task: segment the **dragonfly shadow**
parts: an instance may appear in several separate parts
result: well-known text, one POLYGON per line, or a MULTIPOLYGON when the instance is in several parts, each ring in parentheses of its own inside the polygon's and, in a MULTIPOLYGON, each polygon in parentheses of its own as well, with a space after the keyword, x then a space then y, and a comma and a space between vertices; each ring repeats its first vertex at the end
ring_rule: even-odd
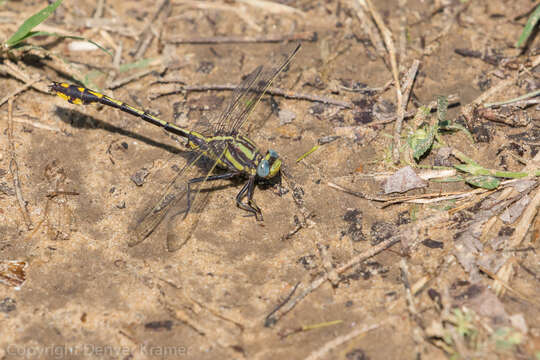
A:
POLYGON ((160 148, 173 154, 177 154, 184 157, 188 152, 185 150, 157 141, 145 136, 110 124, 104 121, 97 119, 75 110, 60 107, 56 107, 55 113, 63 122, 75 128, 82 129, 103 129, 106 131, 119 134, 147 144, 151 146, 160 148))

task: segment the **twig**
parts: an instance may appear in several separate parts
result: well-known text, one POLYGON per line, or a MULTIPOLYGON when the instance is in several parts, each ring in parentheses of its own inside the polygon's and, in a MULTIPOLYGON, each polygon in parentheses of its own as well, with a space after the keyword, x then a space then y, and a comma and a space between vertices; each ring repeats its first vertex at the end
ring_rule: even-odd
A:
POLYGON ((150 74, 155 70, 153 69, 146 69, 139 72, 124 78, 118 79, 114 81, 112 81, 108 84, 108 88, 112 90, 120 87, 126 84, 144 77, 150 74))
POLYGON ((98 19, 103 17, 104 10, 104 6, 105 0, 98 0, 95 12, 93 16, 93 19, 98 19))
MULTIPOLYGON (((516 248, 520 246, 527 233, 532 222, 540 206, 540 188, 538 188, 534 197, 530 202, 520 219, 510 239, 508 246, 510 248, 516 248)), ((508 283, 514 272, 511 260, 513 258, 509 258, 496 274, 502 281, 496 280, 492 286, 498 295, 504 294, 504 287, 503 282, 508 283)))
POLYGON ((291 41, 303 41, 312 42, 316 41, 318 37, 316 32, 302 32, 286 35, 270 35, 255 37, 231 36, 196 37, 189 38, 179 37, 173 37, 164 40, 168 43, 177 44, 216 44, 239 43, 275 43, 291 41))
MULTIPOLYGON (((398 110, 397 115, 397 120, 395 124, 394 131, 394 152, 393 150, 394 163, 398 164, 400 155, 399 153, 401 146, 401 136, 402 126, 408 102, 412 86, 417 73, 420 62, 418 60, 414 60, 412 65, 407 74, 403 87, 403 94, 400 93, 402 97, 401 102, 401 106, 398 110)), ((400 102, 398 99, 398 105, 400 102)))
POLYGON ((409 274, 407 262, 405 258, 402 258, 400 262, 400 267, 402 280, 405 290, 406 297, 407 301, 407 306, 409 313, 410 318, 419 326, 417 328, 413 328, 413 339, 416 345, 416 357, 419 358, 422 352, 420 348, 424 342, 423 340, 425 336, 422 336, 424 325, 422 319, 417 311, 409 279, 409 274))
POLYGON ((23 199, 20 181, 18 165, 16 159, 14 142, 13 137, 13 119, 12 114, 13 104, 13 100, 11 97, 8 101, 8 138, 10 151, 11 155, 11 159, 9 168, 13 179, 14 187, 17 199, 25 222, 28 230, 33 229, 33 224, 29 215, 24 198, 23 199))
MULTIPOLYGON (((371 248, 359 254, 350 260, 345 264, 335 269, 336 273, 340 274, 385 250, 404 239, 416 239, 419 230, 446 221, 449 217, 447 212, 441 213, 428 218, 423 221, 404 226, 404 229, 390 238, 371 248)), ((265 323, 267 327, 272 326, 297 305, 303 299, 323 284, 328 278, 327 274, 320 276, 308 284, 300 282, 297 286, 301 291, 297 296, 290 296, 290 299, 284 303, 277 309, 267 316, 265 323)))
POLYGON ((115 70, 118 70, 120 66, 122 58, 123 45, 124 44, 120 41, 118 45, 115 49, 115 52, 112 65, 115 70))
POLYGON ((384 202, 390 200, 387 198, 377 197, 373 197, 362 192, 358 191, 351 190, 343 187, 332 182, 328 182, 327 185, 332 188, 360 198, 366 199, 372 201, 384 202))
MULTIPOLYGON (((384 120, 369 123, 367 126, 375 126, 387 124, 392 122, 396 120, 397 119, 397 115, 396 115, 384 120)), ((454 105, 459 103, 460 102, 459 97, 457 94, 452 94, 447 97, 449 105, 454 105)), ((414 117, 416 114, 417 110, 416 109, 405 113, 403 118, 407 118, 414 117)), ((430 102, 426 107, 430 108, 431 109, 435 109, 437 105, 437 101, 433 100, 435 101, 430 102)), ((436 110, 431 110, 434 111, 436 110)))
POLYGON ((394 80, 394 84, 398 93, 398 101, 401 96, 401 89, 399 81, 399 72, 398 70, 396 53, 394 43, 392 39, 392 35, 390 31, 387 27, 379 13, 373 5, 371 0, 365 0, 365 1, 373 19, 375 22, 381 34, 387 50, 390 57, 390 62, 393 76, 394 80))
POLYGON ((2 105, 13 97, 24 91, 33 86, 33 84, 40 80, 34 80, 29 82, 25 85, 20 87, 0 100, 0 106, 2 106, 2 105))
POLYGON ((37 90, 43 93, 49 94, 49 90, 47 86, 39 83, 39 79, 33 79, 28 75, 21 70, 16 64, 9 60, 4 60, 4 64, 0 64, 0 71, 4 71, 4 72, 21 81, 27 84, 32 83, 32 87, 37 90))
POLYGON ((301 282, 298 282, 293 288, 292 290, 286 298, 272 310, 266 318, 265 322, 265 326, 271 326, 276 322, 272 322, 273 315, 279 311, 282 307, 288 303, 296 291, 301 282))
POLYGON ((352 7, 356 10, 356 14, 364 31, 368 35, 371 42, 380 56, 384 59, 385 50, 383 42, 379 34, 376 29, 376 27, 372 20, 365 11, 367 10, 365 7, 366 5, 364 1, 360 0, 352 1, 352 7))
POLYGON ((367 325, 360 328, 356 329, 345 335, 340 336, 330 341, 325 344, 320 348, 309 355, 305 360, 315 360, 323 358, 326 358, 327 353, 333 349, 347 342, 356 337, 364 334, 381 326, 378 324, 370 324, 372 325, 367 325))
POLYGON ((297 334, 301 332, 311 331, 312 330, 319 329, 343 323, 343 320, 335 320, 333 321, 325 322, 309 325, 303 325, 299 327, 292 329, 285 329, 279 332, 278 335, 279 335, 281 339, 283 339, 294 334, 297 334))
MULTIPOLYGON (((150 29, 156 22, 162 11, 167 8, 170 3, 170 0, 162 0, 159 4, 156 11, 154 13, 151 18, 149 18, 143 29, 139 34, 139 38, 132 50, 129 52, 136 60, 142 57, 155 35, 150 29)), ((164 22, 161 22, 162 25, 164 22)))
MULTIPOLYGON (((258 32, 263 32, 262 28, 253 20, 253 16, 247 13, 245 6, 240 6, 237 4, 228 5, 215 2, 203 2, 199 0, 195 0, 191 1, 184 1, 180 4, 183 8, 188 7, 193 7, 199 9, 205 10, 226 11, 233 12, 249 26, 258 32)), ((167 22, 176 22, 180 19, 184 19, 186 15, 181 15, 177 16, 173 16, 167 19, 167 22)), ((178 2, 174 2, 173 5, 179 4, 178 2)))
POLYGON ((304 12, 293 7, 287 5, 265 0, 237 0, 237 3, 243 3, 249 5, 253 7, 257 7, 265 11, 263 13, 272 13, 276 14, 289 13, 297 14, 303 16, 303 17, 307 15, 304 12))
MULTIPOLYGON (((531 92, 515 98, 509 100, 491 103, 488 103, 484 104, 485 109, 486 108, 496 106, 508 105, 514 103, 518 102, 540 95, 540 90, 536 90, 538 91, 531 92)), ((532 102, 535 103, 537 102, 532 102)))
POLYGON ((397 119, 398 121, 395 125, 394 138, 393 161, 397 164, 399 160, 400 138, 401 127, 404 116, 403 106, 406 106, 406 101, 403 95, 400 82, 399 81, 399 75, 396 52, 391 32, 386 26, 382 18, 370 0, 365 0, 365 1, 373 19, 382 35, 383 40, 390 58, 390 63, 396 91, 397 103, 397 119))
POLYGON ((519 298, 529 303, 538 306, 536 307, 540 307, 540 303, 539 302, 532 299, 516 289, 510 286, 507 282, 502 280, 502 279, 485 267, 481 265, 477 264, 479 270, 483 272, 507 290, 508 290, 514 294, 519 298))
MULTIPOLYGON (((213 85, 198 85, 172 86, 168 89, 163 90, 150 93, 149 98, 152 100, 162 96, 170 95, 180 93, 184 93, 192 91, 199 92, 203 92, 212 90, 217 91, 232 91, 236 89, 238 85, 230 84, 215 84, 213 85)), ((323 96, 296 93, 291 91, 286 91, 282 89, 274 87, 270 87, 266 92, 268 95, 281 96, 288 99, 304 100, 314 102, 318 102, 326 104, 338 106, 344 108, 352 108, 354 104, 344 101, 331 99, 323 96)))
MULTIPOLYGON (((475 108, 496 94, 504 90, 513 84, 518 79, 520 75, 524 73, 526 69, 518 73, 514 76, 508 79, 503 80, 489 89, 483 93, 472 102, 463 107, 461 113, 467 121, 467 126, 471 127, 471 122, 474 117, 473 115, 475 108)), ((531 69, 539 65, 540 65, 540 56, 536 56, 531 62, 531 69)))

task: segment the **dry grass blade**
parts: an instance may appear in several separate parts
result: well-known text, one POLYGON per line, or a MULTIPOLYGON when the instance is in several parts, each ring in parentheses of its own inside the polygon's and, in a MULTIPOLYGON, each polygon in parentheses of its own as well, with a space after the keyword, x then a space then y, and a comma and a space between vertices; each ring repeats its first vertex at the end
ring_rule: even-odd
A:
MULTIPOLYGON (((509 242, 509 248, 517 248, 522 245, 523 241, 529 230, 530 226, 531 226, 540 206, 540 188, 537 190, 535 195, 527 207, 521 218, 516 226, 515 230, 509 242)), ((504 294, 505 288, 504 283, 509 283, 510 280, 514 273, 511 257, 496 274, 501 281, 495 280, 493 285, 494 289, 498 295, 504 294)))
POLYGON ((414 80, 418 71, 420 63, 418 60, 414 60, 405 79, 403 87, 404 91, 402 94, 400 89, 398 89, 398 105, 397 120, 394 127, 393 152, 393 158, 395 164, 399 163, 399 152, 401 148, 401 136, 402 126, 406 111, 407 105, 414 80))
POLYGON ((328 342, 305 358, 307 360, 315 360, 323 358, 326 358, 327 354, 333 349, 353 339, 354 338, 364 334, 381 326, 381 324, 373 324, 369 325, 366 325, 352 331, 345 335, 339 336, 328 342))
POLYGON ((250 6, 258 8, 268 13, 281 14, 294 14, 298 15, 305 16, 304 12, 287 5, 281 4, 275 2, 262 0, 237 0, 238 3, 242 3, 250 6))
POLYGON ((19 174, 19 170, 15 152, 15 148, 13 136, 13 99, 9 97, 8 104, 8 135, 9 147, 11 155, 11 159, 9 168, 12 176, 16 195, 27 229, 30 230, 34 227, 27 208, 27 204, 23 197, 20 180, 19 174))

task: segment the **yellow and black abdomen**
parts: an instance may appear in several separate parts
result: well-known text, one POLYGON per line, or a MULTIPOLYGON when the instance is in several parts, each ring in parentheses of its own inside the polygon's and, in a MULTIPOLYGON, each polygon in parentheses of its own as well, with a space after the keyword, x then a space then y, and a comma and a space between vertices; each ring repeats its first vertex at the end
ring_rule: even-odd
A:
POLYGON ((50 87, 51 91, 55 92, 56 95, 71 103, 81 105, 85 105, 93 103, 99 103, 116 108, 122 111, 140 118, 154 125, 162 127, 174 134, 185 137, 188 137, 188 131, 173 124, 158 118, 143 110, 138 109, 121 101, 117 100, 105 95, 87 88, 65 83, 53 82, 50 87))

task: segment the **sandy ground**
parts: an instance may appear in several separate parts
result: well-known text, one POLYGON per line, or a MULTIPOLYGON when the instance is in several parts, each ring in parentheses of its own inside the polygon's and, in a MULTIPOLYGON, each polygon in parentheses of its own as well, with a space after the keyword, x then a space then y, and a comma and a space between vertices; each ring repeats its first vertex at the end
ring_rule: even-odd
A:
MULTIPOLYGON (((426 182, 424 187, 392 196, 458 193, 469 193, 466 197, 424 204, 400 202, 383 207, 383 180, 407 164, 403 150, 400 163, 392 162, 394 120, 398 109, 390 56, 380 39, 377 26, 361 20, 357 1, 206 2, 174 1, 160 9, 151 1, 105 2, 102 11, 95 2, 73 0, 61 5, 45 24, 45 30, 87 37, 111 50, 116 59, 98 50, 76 51, 77 41, 41 37, 29 41, 48 50, 16 55, 13 60, 24 74, 41 76, 44 87, 52 81, 88 80, 91 86, 161 118, 188 127, 217 118, 232 91, 201 91, 154 96, 182 86, 237 84, 258 65, 275 66, 294 48, 294 41, 263 42, 269 38, 301 40, 302 49, 272 86, 297 95, 319 96, 335 104, 275 95, 265 97, 243 129, 261 148, 278 150, 289 178, 256 188, 254 198, 264 213, 264 222, 257 221, 234 204, 245 178, 213 184, 215 191, 200 193, 199 200, 209 200, 186 221, 164 221, 148 238, 133 248, 127 245, 139 220, 158 201, 168 183, 189 159, 182 142, 137 118, 105 106, 76 106, 32 88, 13 98, 10 135, 7 102, 1 106, 0 173, 0 359, 178 359, 442 359, 446 358, 537 359, 540 353, 540 264, 537 252, 540 223, 536 214, 538 190, 535 180, 492 192, 470 193, 474 188, 464 182, 426 182), (166 245, 171 236, 191 237, 178 251, 169 252, 166 245), (523 200, 524 204, 509 223, 503 221, 502 210, 523 200), (25 261, 25 284, 15 289, 17 264, 9 261, 25 261), (14 162, 28 216, 26 220, 16 194, 14 162), (513 264, 514 274, 507 279, 498 271, 505 261, 513 264), (503 281, 505 292, 496 295, 494 278, 503 281), (298 163, 296 159, 321 142, 321 147, 298 163), (339 268, 354 258, 361 260, 346 269, 339 268), (332 183, 355 192, 357 196, 328 185, 332 183), (148 58, 134 67, 117 67, 148 58), (137 53, 137 43, 151 41, 137 53)), ((486 168, 511 171, 540 168, 533 161, 540 146, 539 112, 535 105, 505 113, 477 114, 469 104, 490 89, 501 87, 481 103, 505 100, 539 89, 538 40, 534 38, 523 51, 513 47, 534 4, 529 1, 372 1, 393 38, 399 76, 402 83, 414 60, 420 61, 407 110, 412 111, 437 99, 437 95, 458 96, 446 116, 472 133, 473 143, 464 131, 441 133, 445 147, 458 150, 486 168)), ((45 2, 6 2, 0 10, 0 38, 7 38, 24 19, 45 6, 45 2)), ((417 174, 436 165, 451 166, 461 163, 436 146, 418 162, 417 174)), ((6 73, 0 84, 1 98, 24 85, 6 73)), ((408 117, 403 127, 402 141, 422 123, 408 117)), ((191 170, 202 175, 205 164, 191 170)))

